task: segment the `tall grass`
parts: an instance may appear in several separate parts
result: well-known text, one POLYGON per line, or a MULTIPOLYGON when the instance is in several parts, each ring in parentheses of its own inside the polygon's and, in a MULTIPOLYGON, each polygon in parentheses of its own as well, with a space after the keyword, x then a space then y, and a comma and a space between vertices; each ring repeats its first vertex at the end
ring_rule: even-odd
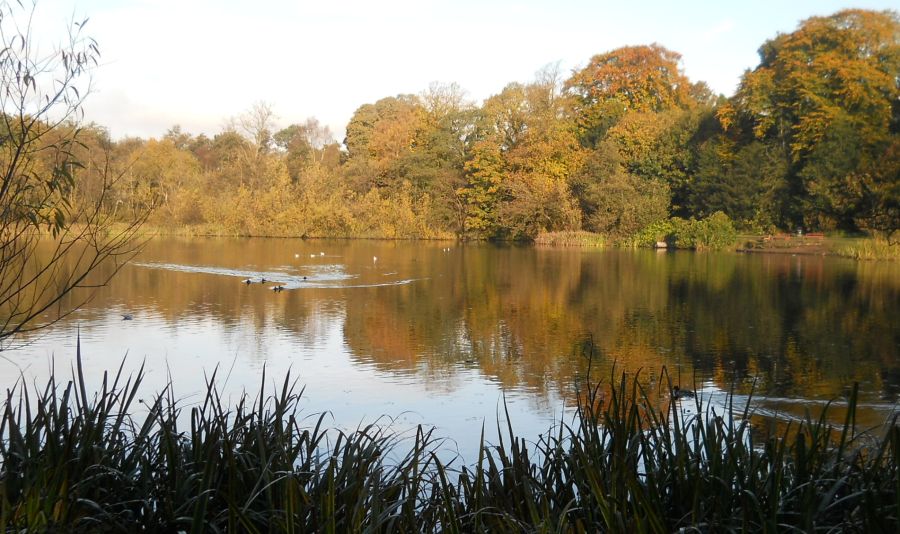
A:
POLYGON ((543 232, 538 234, 534 239, 534 243, 538 245, 555 246, 568 246, 587 247, 606 248, 608 244, 606 236, 600 234, 584 231, 558 231, 554 232, 543 232))
POLYGON ((287 377, 272 395, 244 396, 232 406, 224 405, 212 376, 203 402, 188 409, 179 405, 170 388, 141 404, 138 395, 143 370, 128 378, 121 369, 105 377, 97 393, 88 392, 79 354, 73 379, 64 385, 51 379, 45 388, 34 392, 23 383, 7 394, 0 423, 0 527, 3 531, 198 532, 529 532, 816 531, 896 532, 900 523, 900 431, 895 418, 876 436, 856 432, 854 419, 855 389, 843 428, 828 427, 824 414, 758 443, 750 424, 750 406, 732 407, 729 414, 717 414, 697 399, 695 415, 685 415, 678 400, 656 409, 638 381, 623 378, 613 386, 596 384, 586 392, 573 421, 556 427, 532 444, 505 426, 498 444, 482 444, 477 461, 459 466, 438 457, 439 441, 423 428, 404 441, 389 430, 369 425, 348 433, 323 428, 324 416, 309 419, 297 410, 301 393, 287 377))
POLYGON ((851 243, 836 247, 836 252, 838 255, 860 260, 900 260, 900 244, 890 242, 886 239, 882 237, 855 239, 851 243))

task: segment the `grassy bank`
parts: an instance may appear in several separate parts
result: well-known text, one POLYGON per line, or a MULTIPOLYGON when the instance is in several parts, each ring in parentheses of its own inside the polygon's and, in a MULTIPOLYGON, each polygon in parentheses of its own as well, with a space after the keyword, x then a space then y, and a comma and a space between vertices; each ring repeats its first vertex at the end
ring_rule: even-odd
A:
POLYGON ((86 390, 80 360, 74 378, 66 384, 51 382, 38 392, 21 385, 5 399, 0 427, 0 527, 3 531, 288 532, 671 532, 680 529, 780 532, 787 529, 894 532, 900 527, 900 430, 895 421, 876 435, 857 434, 853 417, 854 395, 844 428, 830 429, 821 417, 790 428, 783 434, 758 443, 745 406, 733 417, 718 417, 697 401, 697 416, 684 415, 678 400, 665 409, 654 408, 638 383, 625 380, 585 391, 576 418, 530 443, 507 427, 499 444, 483 446, 475 463, 442 462, 436 452, 442 443, 424 428, 404 441, 388 429, 368 425, 350 433, 324 429, 323 416, 310 417, 299 412, 300 395, 288 377, 273 394, 247 397, 230 406, 224 405, 212 379, 204 400, 188 409, 166 392, 140 400, 141 372, 127 379, 122 372, 106 377, 98 394, 86 390))
POLYGON ((872 238, 870 239, 864 239, 848 240, 849 242, 837 244, 834 248, 837 255, 860 260, 900 260, 900 243, 891 243, 887 240, 882 238, 872 238))

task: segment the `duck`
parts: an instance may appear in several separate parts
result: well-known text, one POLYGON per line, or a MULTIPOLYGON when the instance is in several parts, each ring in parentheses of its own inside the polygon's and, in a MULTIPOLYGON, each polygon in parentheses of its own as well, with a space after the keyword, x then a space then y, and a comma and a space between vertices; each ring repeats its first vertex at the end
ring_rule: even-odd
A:
POLYGON ((248 285, 252 284, 252 280, 248 278, 244 280, 241 282, 247 285, 248 285))
POLYGON ((133 320, 133 315, 129 313, 125 313, 127 314, 122 314, 122 320, 125 321, 133 320))
POLYGON ((694 398, 695 394, 692 390, 682 389, 677 385, 672 388, 672 395, 671 393, 672 398, 676 400, 684 398, 694 398))
POLYGON ((261 282, 259 282, 264 284, 267 283, 267 279, 266 281, 265 277, 261 277, 261 282))
POLYGON ((284 290, 285 289, 284 286, 280 286, 280 285, 278 286, 273 286, 271 289, 275 292, 280 292, 284 290))

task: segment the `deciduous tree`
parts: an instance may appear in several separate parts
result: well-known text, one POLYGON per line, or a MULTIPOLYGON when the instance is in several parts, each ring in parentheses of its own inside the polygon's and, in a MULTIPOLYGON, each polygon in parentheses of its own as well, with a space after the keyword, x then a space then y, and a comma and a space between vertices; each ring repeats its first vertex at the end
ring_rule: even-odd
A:
POLYGON ((89 293, 75 291, 103 285, 136 250, 134 235, 140 220, 121 231, 111 231, 108 201, 114 177, 109 171, 107 153, 87 154, 81 142, 79 125, 83 100, 89 92, 89 72, 98 63, 99 51, 97 44, 83 33, 85 22, 72 23, 65 42, 51 50, 39 46, 31 27, 33 12, 17 3, 1 2, 0 7, 0 347, 7 346, 17 335, 43 327, 66 315, 90 297, 89 293), (103 179, 92 193, 73 203, 73 192, 81 176, 91 165, 103 179))

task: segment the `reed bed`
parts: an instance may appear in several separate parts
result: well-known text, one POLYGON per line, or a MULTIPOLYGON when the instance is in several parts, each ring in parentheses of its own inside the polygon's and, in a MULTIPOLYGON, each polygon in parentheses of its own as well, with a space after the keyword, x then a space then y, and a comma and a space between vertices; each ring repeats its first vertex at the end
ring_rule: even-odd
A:
POLYGON ((564 247, 566 246, 604 248, 608 247, 608 241, 606 237, 600 234, 584 231, 558 231, 554 232, 543 232, 538 234, 534 239, 534 243, 538 245, 564 247))
POLYGON ((898 532, 900 504, 900 429, 895 418, 875 433, 857 432, 854 419, 855 391, 844 426, 832 429, 823 414, 758 443, 750 422, 750 406, 730 407, 727 414, 717 414, 701 400, 685 399, 658 409, 635 378, 587 388, 574 418, 530 443, 506 425, 497 444, 483 444, 472 464, 440 460, 441 441, 424 428, 402 439, 388 427, 364 426, 350 432, 324 429, 324 416, 308 417, 297 406, 303 392, 286 376, 278 390, 224 404, 212 376, 202 402, 183 408, 168 389, 143 402, 138 397, 143 371, 124 377, 123 367, 105 377, 98 392, 87 391, 79 353, 73 379, 62 385, 53 379, 38 392, 22 384, 6 394, 0 424, 0 528, 5 532, 614 532, 824 531, 898 532), (680 403, 695 402, 694 415, 685 415, 680 403))
POLYGON ((855 239, 846 244, 836 247, 836 253, 841 256, 859 260, 900 260, 900 245, 896 242, 892 242, 882 237, 874 237, 876 238, 859 239, 855 239))

